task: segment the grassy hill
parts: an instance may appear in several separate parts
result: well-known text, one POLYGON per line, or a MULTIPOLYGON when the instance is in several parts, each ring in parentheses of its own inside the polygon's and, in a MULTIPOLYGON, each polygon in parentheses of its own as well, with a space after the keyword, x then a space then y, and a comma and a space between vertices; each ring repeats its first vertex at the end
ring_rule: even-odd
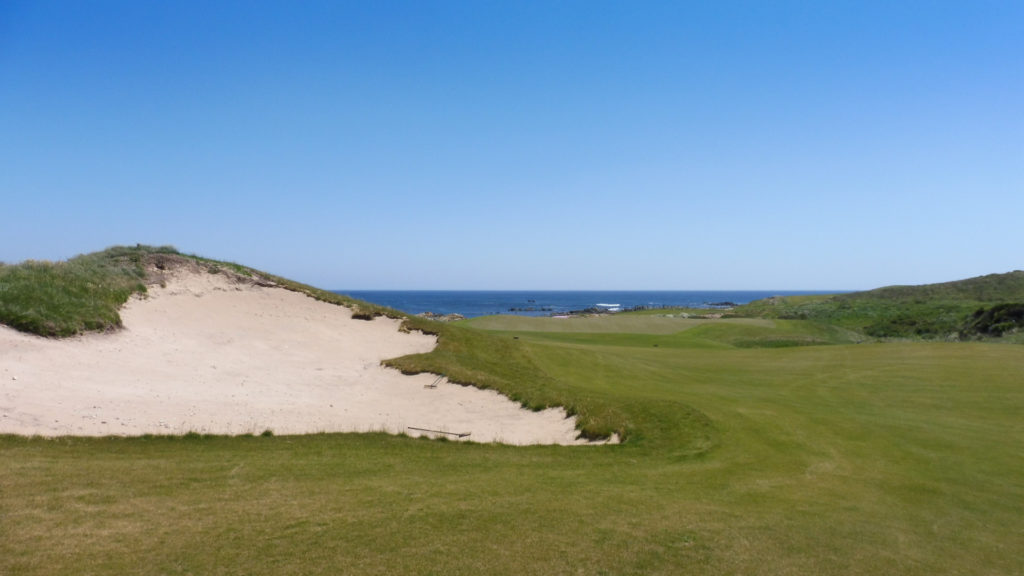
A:
POLYGON ((1024 301, 1024 271, 1018 270, 1001 274, 992 274, 963 280, 916 286, 889 286, 872 290, 841 295, 841 299, 849 300, 868 299, 884 299, 905 302, 938 301, 967 301, 981 303, 998 303, 1012 301, 1024 301))
MULTIPOLYGON (((16 438, 0 436, 0 574, 567 574, 905 574, 1024 574, 1024 462, 1021 458, 1024 347, 975 343, 920 342, 862 343, 859 331, 814 319, 740 318, 716 321, 643 315, 591 319, 530 319, 495 317, 445 324, 409 319, 439 333, 439 346, 432 352, 390 361, 405 371, 434 370, 515 396, 532 407, 561 403, 580 415, 589 434, 615 429, 626 435, 623 445, 599 447, 520 447, 444 442, 378 434, 329 434, 283 437, 16 438)), ((770 306, 809 305, 830 300, 809 298, 770 306)))
POLYGON ((133 294, 145 294, 148 285, 160 283, 164 271, 187 265, 202 272, 229 274, 243 281, 259 282, 305 293, 320 300, 351 307, 359 318, 371 318, 377 315, 400 315, 395 311, 318 289, 237 264, 182 254, 170 246, 157 247, 138 245, 133 247, 120 246, 58 262, 29 261, 14 265, 0 265, 0 323, 22 331, 50 337, 64 337, 82 333, 113 330, 122 327, 118 311, 133 294))
POLYGON ((736 309, 733 314, 738 316, 810 320, 838 325, 878 338, 970 339, 1018 334, 1024 323, 1014 323, 1015 314, 1005 315, 998 331, 980 329, 975 319, 994 307, 1024 304, 1024 271, 1014 271, 1003 274, 994 274, 958 281, 918 286, 890 286, 867 291, 828 296, 775 297, 751 303, 736 309))

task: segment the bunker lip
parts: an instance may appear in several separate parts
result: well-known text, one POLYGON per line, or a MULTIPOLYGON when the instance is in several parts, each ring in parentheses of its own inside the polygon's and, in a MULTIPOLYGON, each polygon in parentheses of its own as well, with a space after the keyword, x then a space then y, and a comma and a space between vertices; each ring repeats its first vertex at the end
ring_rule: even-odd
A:
POLYGON ((179 269, 165 274, 146 296, 132 298, 121 311, 124 329, 112 334, 94 334, 59 340, 30 336, 0 325, 0 434, 55 436, 91 436, 198 433, 231 435, 252 433, 299 434, 326 432, 382 432, 450 438, 454 440, 516 444, 585 444, 562 408, 532 412, 496 392, 451 384, 430 374, 408 376, 380 365, 384 359, 433 350, 436 337, 399 331, 399 320, 380 318, 369 321, 353 319, 350 309, 318 301, 300 293, 203 271, 179 269))

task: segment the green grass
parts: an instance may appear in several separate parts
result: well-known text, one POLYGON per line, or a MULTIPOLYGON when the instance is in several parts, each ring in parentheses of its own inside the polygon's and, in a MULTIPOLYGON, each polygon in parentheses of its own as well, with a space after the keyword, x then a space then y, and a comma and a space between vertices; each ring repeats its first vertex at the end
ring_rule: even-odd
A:
POLYGON ((393 361, 407 371, 430 370, 507 392, 531 407, 565 404, 580 415, 588 433, 621 432, 626 443, 607 447, 515 447, 441 442, 376 434, 353 435, 60 439, 0 438, 0 574, 825 574, 1024 574, 1024 419, 1024 346, 983 343, 856 343, 858 332, 808 320, 744 319, 713 321, 622 315, 588 321, 497 317, 443 325, 424 323, 440 335, 436 351, 393 361))
MULTIPOLYGON (((893 286, 849 294, 776 297, 749 303, 730 312, 728 316, 811 320, 843 327, 874 338, 893 339, 959 339, 969 331, 974 313, 981 308, 1024 301, 1024 271, 1016 271, 1004 274, 995 274, 959 281, 919 286, 893 286)), ((1002 336, 998 334, 971 334, 971 336, 1002 336)))
POLYGON ((905 302, 918 301, 968 301, 992 303, 1024 300, 1024 271, 1017 270, 1007 273, 986 275, 963 280, 917 286, 891 286, 860 292, 843 295, 844 299, 886 299, 905 302))
POLYGON ((327 435, 287 437, 0 440, 0 507, 5 533, 0 542, 0 574, 159 574, 680 574, 1015 574, 1024 569, 1018 550, 1024 545, 1024 462, 1021 458, 1024 358, 1019 347, 976 344, 876 344, 768 349, 674 350, 536 342, 519 337, 540 371, 615 401, 636 430, 625 446, 600 448, 512 447, 435 442, 380 435, 327 435), (693 417, 708 427, 703 446, 693 445, 693 417))
POLYGON ((1002 337, 1019 333, 1024 326, 1024 304, 1018 303, 1005 303, 986 308, 979 308, 972 316, 968 323, 961 331, 961 336, 967 338, 974 336, 989 336, 1002 337))
MULTIPOLYGON (((595 316, 577 316, 566 318, 553 318, 504 315, 480 317, 459 322, 463 324, 487 330, 547 332, 614 333, 644 333, 671 334, 703 324, 717 321, 708 319, 672 317, 635 312, 595 316)), ((740 321, 771 326, 771 320, 744 319, 740 321)))
POLYGON ((100 253, 79 256, 65 262, 29 261, 21 264, 0 267, 0 322, 20 330, 47 336, 67 336, 88 331, 102 331, 118 328, 121 324, 118 310, 132 294, 145 292, 145 274, 141 260, 147 255, 174 252, 173 248, 139 247, 135 249, 116 248, 100 253))
MULTIPOLYGON (((22 331, 49 337, 65 337, 83 333, 115 330, 121 327, 119 310, 132 295, 146 293, 147 270, 158 264, 172 267, 181 261, 192 262, 211 273, 229 273, 248 279, 277 285, 290 290, 304 293, 319 300, 352 308, 355 318, 371 319, 377 316, 406 317, 397 311, 319 289, 234 263, 219 261, 199 256, 181 254, 171 246, 155 247, 138 245, 134 247, 113 247, 104 251, 80 256, 61 262, 29 261, 14 265, 0 265, 0 323, 22 331)), ((418 322, 417 327, 429 331, 428 323, 418 322)))

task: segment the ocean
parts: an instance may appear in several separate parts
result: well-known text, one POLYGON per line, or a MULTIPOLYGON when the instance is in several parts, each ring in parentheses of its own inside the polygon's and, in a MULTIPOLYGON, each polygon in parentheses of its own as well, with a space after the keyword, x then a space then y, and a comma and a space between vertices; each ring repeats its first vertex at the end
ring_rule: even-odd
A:
POLYGON ((509 314, 532 316, 549 316, 597 307, 623 309, 677 307, 712 308, 745 303, 773 296, 837 293, 834 291, 464 291, 340 290, 335 292, 373 303, 390 307, 411 314, 430 312, 437 314, 460 314, 468 318, 488 315, 509 314))

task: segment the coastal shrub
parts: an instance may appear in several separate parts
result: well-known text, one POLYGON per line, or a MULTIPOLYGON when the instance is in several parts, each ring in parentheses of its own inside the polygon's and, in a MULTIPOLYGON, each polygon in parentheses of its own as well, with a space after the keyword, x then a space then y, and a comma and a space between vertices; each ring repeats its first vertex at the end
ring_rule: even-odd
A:
POLYGON ((904 313, 895 314, 888 317, 884 317, 865 327, 864 332, 870 336, 880 338, 917 338, 930 339, 941 338, 951 334, 956 334, 962 325, 967 314, 965 307, 961 306, 955 309, 944 309, 928 306, 921 306, 904 313))
MULTIPOLYGON (((728 317, 748 317, 813 320, 861 332, 874 338, 939 339, 960 333, 975 334, 968 325, 974 311, 981 306, 1001 305, 1006 302, 1021 302, 1024 295, 1024 271, 1015 271, 1010 273, 990 275, 952 282, 919 286, 894 286, 865 291, 833 295, 781 296, 764 299, 735 308, 728 317)), ((1011 318, 1008 323, 998 327, 998 322, 987 325, 985 335, 1014 330, 1016 326, 1011 318)))
POLYGON ((1001 337, 1006 334, 1018 331, 1024 327, 1024 303, 1003 303, 987 309, 981 308, 975 311, 971 318, 960 331, 960 337, 966 338, 986 336, 995 337, 1001 337))

